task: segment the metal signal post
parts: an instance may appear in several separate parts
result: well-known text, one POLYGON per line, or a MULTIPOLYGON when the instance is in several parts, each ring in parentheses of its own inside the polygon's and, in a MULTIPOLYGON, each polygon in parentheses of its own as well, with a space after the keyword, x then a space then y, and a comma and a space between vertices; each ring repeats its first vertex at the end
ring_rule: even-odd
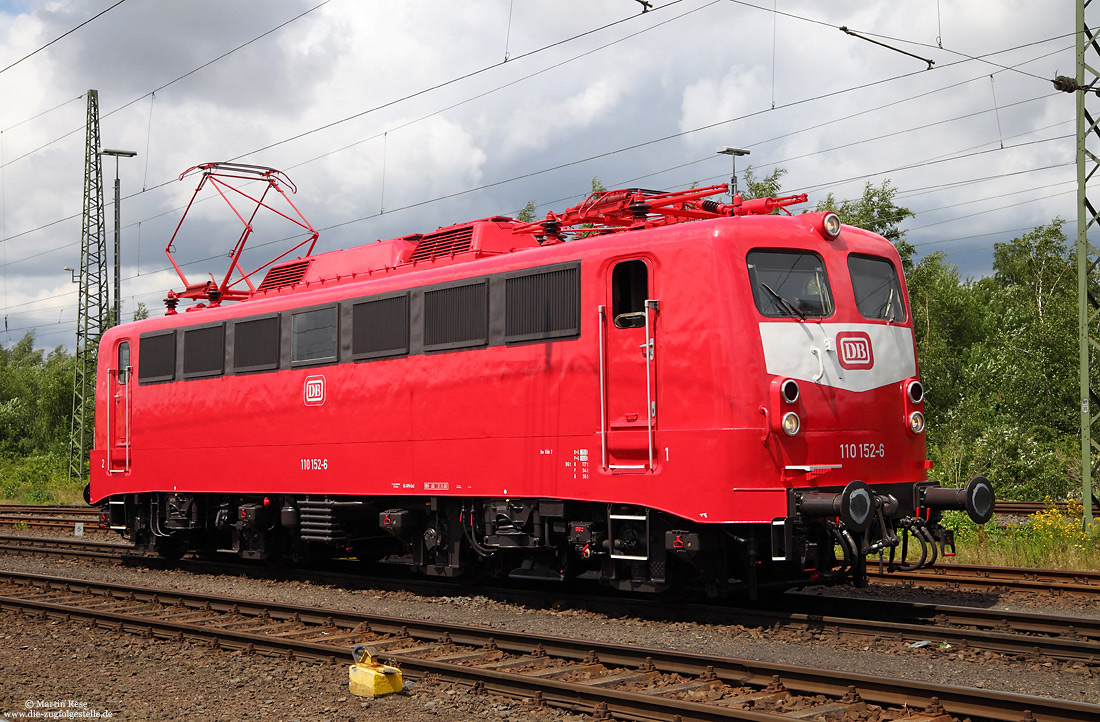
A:
POLYGON ((1075 21, 1076 39, 1076 78, 1061 76, 1054 79, 1054 87, 1061 91, 1074 93, 1076 102, 1077 235, 1080 418, 1082 493, 1085 526, 1093 520, 1092 476, 1096 468, 1093 462, 1093 454, 1100 451, 1100 444, 1093 437, 1092 428, 1100 419, 1100 398, 1092 388, 1091 375, 1092 357, 1100 358, 1100 334, 1093 334, 1091 329, 1100 316, 1100 308, 1089 291, 1090 274, 1100 262, 1100 251, 1088 241, 1087 230, 1100 220, 1095 204, 1088 199, 1088 182, 1100 167, 1100 147, 1095 153, 1088 150, 1088 141, 1092 138, 1095 147, 1100 146, 1100 129, 1094 116, 1086 106, 1086 100, 1091 99, 1100 76, 1095 68, 1100 68, 1100 52, 1097 48, 1097 38, 1086 23, 1085 8, 1092 0, 1077 0, 1075 21), (1087 51, 1092 56, 1086 59, 1087 51))
POLYGON ((86 475, 88 455, 92 445, 93 427, 93 401, 99 338, 105 329, 108 304, 108 287, 106 275, 107 252, 105 235, 98 99, 98 91, 89 89, 87 103, 86 143, 82 235, 79 274, 78 314, 72 415, 71 419, 69 473, 69 478, 82 478, 86 475))
POLYGON ((114 157, 116 161, 116 174, 114 182, 114 246, 113 269, 114 273, 113 296, 113 325, 121 324, 121 301, 120 240, 120 182, 118 168, 118 157, 133 157, 137 155, 136 151, 103 148, 99 151, 100 155, 114 157))

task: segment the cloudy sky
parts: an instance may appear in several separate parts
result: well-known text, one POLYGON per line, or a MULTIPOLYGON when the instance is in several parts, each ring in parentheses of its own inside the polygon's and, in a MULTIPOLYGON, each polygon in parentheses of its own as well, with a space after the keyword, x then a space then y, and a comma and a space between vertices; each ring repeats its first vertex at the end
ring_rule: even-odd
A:
MULTIPOLYGON (((446 3, 439 0, 268 0, 264 3, 217 0, 0 0, 0 306, 6 347, 32 329, 41 348, 74 344, 77 293, 64 266, 79 266, 87 89, 99 90, 102 146, 138 151, 117 165, 121 180, 123 320, 140 301, 158 314, 166 290, 182 288, 163 251, 197 182, 177 176, 200 162, 231 160, 283 169, 299 190, 292 200, 321 233, 317 251, 338 249, 495 214, 514 214, 533 198, 542 213, 576 204, 597 176, 605 186, 668 189, 728 181, 730 158, 714 154, 718 145, 745 147, 758 175, 783 167, 785 191, 809 193, 811 205, 830 191, 839 199, 858 197, 865 183, 889 179, 899 190, 898 202, 917 213, 904 226, 919 252, 942 251, 968 276, 990 272, 993 245, 1061 215, 1071 236, 1076 234, 1073 96, 1054 92, 1050 78, 1074 72, 1073 1, 945 0, 918 2, 851 0, 654 0, 648 13, 637 0, 468 0, 446 3), (841 32, 840 26, 926 59, 935 65, 841 32)), ((221 273, 241 227, 220 199, 198 202, 175 244, 190 280, 221 273)), ((103 160, 108 244, 112 244, 114 159, 103 160)), ((288 237, 294 230, 272 224, 257 229, 256 243, 288 237)))

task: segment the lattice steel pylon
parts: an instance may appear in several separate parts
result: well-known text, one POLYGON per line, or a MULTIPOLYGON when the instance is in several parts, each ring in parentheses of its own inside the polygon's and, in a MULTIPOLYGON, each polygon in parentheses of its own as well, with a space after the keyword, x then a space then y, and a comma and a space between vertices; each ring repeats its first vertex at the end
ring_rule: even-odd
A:
POLYGON ((73 402, 70 437, 69 478, 84 478, 87 473, 87 464, 94 433, 94 395, 97 353, 100 336, 106 330, 108 302, 107 257, 101 160, 98 91, 89 89, 87 96, 86 148, 85 161, 82 235, 73 402))

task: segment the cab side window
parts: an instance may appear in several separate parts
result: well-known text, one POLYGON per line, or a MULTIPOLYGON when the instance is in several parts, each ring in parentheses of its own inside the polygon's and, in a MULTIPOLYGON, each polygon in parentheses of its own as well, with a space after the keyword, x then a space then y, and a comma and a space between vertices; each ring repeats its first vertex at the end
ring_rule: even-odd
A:
POLYGON ((629 260, 617 263, 612 274, 612 317, 617 328, 640 328, 645 326, 645 300, 649 297, 648 278, 648 267, 643 260, 629 260))
POLYGON ((130 350, 128 342, 124 341, 118 345, 118 384, 125 385, 128 381, 128 369, 130 365, 130 350))

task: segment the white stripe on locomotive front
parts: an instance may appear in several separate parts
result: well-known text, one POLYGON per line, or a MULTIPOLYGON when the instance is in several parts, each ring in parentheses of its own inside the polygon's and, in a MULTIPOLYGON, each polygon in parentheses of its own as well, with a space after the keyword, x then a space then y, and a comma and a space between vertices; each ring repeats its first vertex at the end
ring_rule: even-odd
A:
POLYGON ((863 392, 916 376, 916 368, 912 330, 906 327, 878 324, 801 322, 761 322, 759 326, 767 373, 855 392, 863 392), (845 369, 840 366, 837 334, 846 331, 859 331, 867 334, 871 341, 874 365, 867 369, 845 369))

